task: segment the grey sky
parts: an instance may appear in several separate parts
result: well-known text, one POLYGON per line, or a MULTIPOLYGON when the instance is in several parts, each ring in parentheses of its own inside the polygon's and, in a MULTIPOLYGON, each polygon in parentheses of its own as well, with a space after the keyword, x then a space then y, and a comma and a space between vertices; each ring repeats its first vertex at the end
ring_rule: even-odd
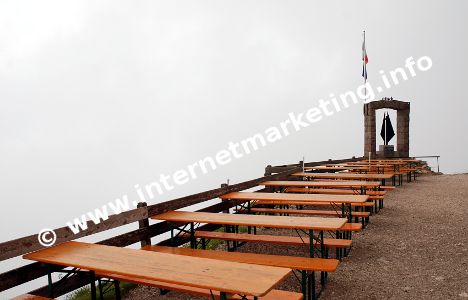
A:
MULTIPOLYGON (((411 101, 410 154, 415 155, 441 155, 442 172, 468 172, 468 163, 464 157, 468 145, 464 133, 468 127, 466 94, 467 46, 466 1, 390 1, 98 1, 1 1, 0 7, 0 191, 2 208, 1 227, 11 229, 0 234, 0 241, 35 233, 44 227, 61 227, 69 220, 125 194, 133 195, 134 184, 145 184, 158 179, 161 173, 169 174, 226 147, 229 141, 240 141, 288 118, 288 112, 301 112, 317 105, 319 99, 352 90, 362 83, 361 70, 362 29, 367 30, 368 73, 370 82, 379 81, 379 70, 387 71, 404 66, 405 58, 427 56, 433 60, 433 68, 376 96, 411 101)), ((363 155, 363 128, 362 105, 358 104, 324 119, 312 126, 185 184, 157 200, 161 201, 219 186, 228 178, 235 182, 261 176, 266 165, 298 162, 304 155, 307 161, 363 155)))

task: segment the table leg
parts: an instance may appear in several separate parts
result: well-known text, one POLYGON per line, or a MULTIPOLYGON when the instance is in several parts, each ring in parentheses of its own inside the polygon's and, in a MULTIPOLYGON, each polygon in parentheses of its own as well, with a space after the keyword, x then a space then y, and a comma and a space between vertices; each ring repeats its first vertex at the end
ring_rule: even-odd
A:
POLYGON ((90 278, 91 294, 91 299, 93 300, 97 300, 96 294, 96 290, 95 281, 96 280, 95 273, 94 271, 90 271, 89 274, 90 274, 90 278))
MULTIPOLYGON (((324 239, 323 235, 323 231, 324 230, 320 231, 320 242, 321 258, 325 258, 326 256, 324 242, 323 244, 324 239)), ((325 282, 326 272, 322 271, 321 272, 321 281, 322 289, 325 284, 325 282)))
POLYGON ((315 272, 313 271, 309 274, 308 283, 308 299, 312 299, 313 300, 317 299, 315 283, 315 272))
POLYGON ((100 278, 98 278, 98 284, 99 292, 100 300, 104 300, 103 290, 102 283, 100 278))
POLYGON ((348 206, 348 222, 352 222, 352 207, 350 203, 348 206))
POLYGON ((47 264, 47 273, 48 279, 49 295, 50 298, 53 298, 53 288, 52 273, 52 269, 51 265, 47 264))
POLYGON ((310 230, 309 231, 309 250, 310 254, 309 252, 311 258, 313 258, 315 253, 313 252, 315 251, 314 244, 314 234, 312 229, 310 230))
POLYGON ((301 272, 301 288, 303 295, 304 300, 307 299, 307 271, 303 270, 301 272))

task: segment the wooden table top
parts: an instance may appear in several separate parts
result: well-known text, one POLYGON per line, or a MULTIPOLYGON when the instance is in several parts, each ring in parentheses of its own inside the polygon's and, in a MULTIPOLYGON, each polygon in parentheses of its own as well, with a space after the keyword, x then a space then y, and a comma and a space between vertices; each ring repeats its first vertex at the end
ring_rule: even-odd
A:
POLYGON ((296 187, 322 187, 355 188, 373 188, 381 186, 379 182, 371 181, 357 181, 345 180, 341 181, 335 180, 330 181, 269 181, 263 182, 259 185, 269 186, 296 187))
POLYGON ((343 173, 313 173, 303 172, 300 172, 292 174, 292 176, 296 176, 313 178, 330 179, 351 179, 362 180, 360 179, 367 180, 380 180, 391 179, 393 176, 393 174, 365 174, 343 173))
POLYGON ((152 219, 187 223, 191 222, 229 225, 252 226, 263 227, 314 230, 337 230, 343 226, 346 222, 346 219, 334 218, 308 217, 273 216, 265 215, 237 214, 218 213, 198 212, 172 211, 152 217, 152 219))
POLYGON ((363 203, 367 201, 369 197, 368 195, 342 195, 320 194, 308 194, 302 193, 298 194, 292 193, 265 193, 257 192, 259 193, 249 192, 234 192, 219 197, 223 199, 240 200, 280 200, 284 201, 319 202, 323 202, 330 203, 328 202, 343 203, 347 204, 352 203, 363 203))
POLYGON ((67 242, 56 246, 40 250, 23 256, 26 259, 47 263, 84 269, 94 271, 98 274, 112 274, 130 276, 136 279, 151 280, 202 288, 231 293, 237 293, 261 297, 267 293, 290 273, 291 269, 278 267, 249 264, 204 258, 200 258, 164 253, 78 242, 67 242))

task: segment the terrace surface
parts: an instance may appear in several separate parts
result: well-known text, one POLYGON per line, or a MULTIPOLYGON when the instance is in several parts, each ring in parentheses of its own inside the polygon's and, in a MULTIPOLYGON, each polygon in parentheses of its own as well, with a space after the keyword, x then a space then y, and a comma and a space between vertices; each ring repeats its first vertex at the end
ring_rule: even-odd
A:
MULTIPOLYGON (((408 183, 387 194, 384 209, 372 217, 369 225, 360 233, 353 235, 353 248, 349 256, 343 259, 336 272, 330 274, 328 284, 320 299, 468 299, 468 216, 468 173, 457 175, 421 175, 416 182, 408 183)), ((307 249, 298 247, 249 244, 242 246, 240 251, 286 255, 307 256, 307 249)), ((159 295, 159 290, 146 287, 138 287, 129 293, 125 299, 203 299, 187 295, 171 292, 163 296, 159 295)), ((277 288, 295 291, 299 291, 299 282, 292 276, 277 288)), ((290 235, 292 231, 268 229, 261 232, 290 235)))

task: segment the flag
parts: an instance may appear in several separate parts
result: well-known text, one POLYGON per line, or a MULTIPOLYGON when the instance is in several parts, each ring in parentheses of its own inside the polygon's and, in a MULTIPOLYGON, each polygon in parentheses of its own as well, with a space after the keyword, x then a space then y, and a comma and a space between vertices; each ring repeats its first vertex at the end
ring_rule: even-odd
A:
POLYGON ((362 72, 362 76, 363 76, 366 81, 367 79, 367 68, 366 66, 368 62, 368 58, 366 50, 365 41, 365 32, 364 35, 364 39, 362 45, 362 59, 363 63, 362 72))
POLYGON ((388 143, 395 135, 395 134, 390 118, 388 113, 384 113, 384 117, 383 119, 382 126, 381 130, 380 135, 384 141, 384 145, 388 145, 388 143))
POLYGON ((395 134, 390 118, 388 113, 387 112, 386 123, 386 134, 387 144, 395 135, 395 134))

